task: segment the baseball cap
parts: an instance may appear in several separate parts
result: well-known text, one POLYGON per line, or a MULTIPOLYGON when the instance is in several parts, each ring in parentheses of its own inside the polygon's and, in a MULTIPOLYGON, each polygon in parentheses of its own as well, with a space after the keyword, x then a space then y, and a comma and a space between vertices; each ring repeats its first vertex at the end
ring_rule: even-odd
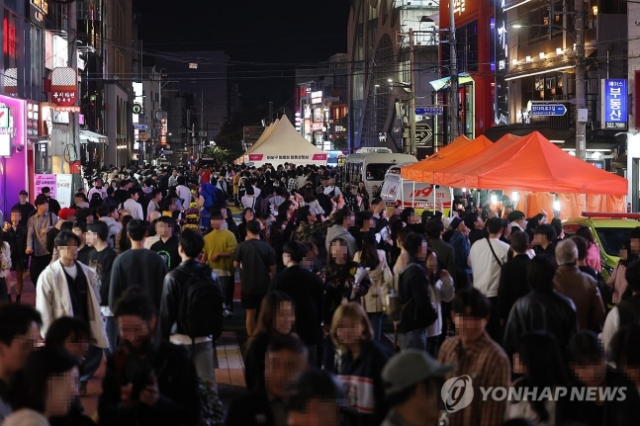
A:
POLYGON ((20 195, 27 195, 28 197, 28 192, 25 190, 21 190, 19 194, 20 195))
POLYGON ((460 217, 456 217, 452 219, 450 223, 450 228, 456 230, 458 227, 463 221, 460 217))
POLYGON ((334 401, 340 406, 347 407, 344 397, 342 387, 335 377, 326 371, 314 369, 301 373, 298 377, 287 389, 288 398, 287 403, 287 409, 299 410, 303 410, 309 401, 313 399, 320 399, 328 401, 334 401))
POLYGON ((68 218, 75 216, 76 212, 74 209, 66 208, 62 208, 58 213, 58 217, 63 220, 68 220, 68 218))
POLYGON ((394 395, 412 386, 434 377, 445 377, 446 373, 453 371, 454 365, 444 365, 439 363, 424 351, 412 349, 408 349, 396 355, 389 360, 382 371, 382 377, 385 388, 386 395, 394 395))

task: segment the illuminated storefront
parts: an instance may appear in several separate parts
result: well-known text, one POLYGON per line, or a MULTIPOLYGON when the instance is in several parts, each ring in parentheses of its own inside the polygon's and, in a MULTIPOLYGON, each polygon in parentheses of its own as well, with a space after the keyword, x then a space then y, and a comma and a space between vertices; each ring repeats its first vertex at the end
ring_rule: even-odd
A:
POLYGON ((27 172, 27 159, 26 116, 27 103, 26 101, 0 95, 0 198, 5 211, 18 202, 20 190, 29 188, 29 176, 27 172))

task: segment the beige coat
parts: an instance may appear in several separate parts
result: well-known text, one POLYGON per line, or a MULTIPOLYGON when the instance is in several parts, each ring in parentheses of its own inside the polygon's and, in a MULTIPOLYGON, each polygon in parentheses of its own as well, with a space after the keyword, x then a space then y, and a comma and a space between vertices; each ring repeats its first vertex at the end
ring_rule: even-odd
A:
MULTIPOLYGON (((381 250, 377 250, 378 255, 380 262, 375 270, 368 272, 371 282, 371 286, 367 294, 363 297, 362 304, 367 313, 373 313, 382 312, 384 309, 383 305, 385 292, 385 288, 392 284, 393 277, 386 260, 385 252, 381 250)), ((359 250, 354 257, 354 261, 359 262, 361 257, 361 253, 359 250)))
MULTIPOLYGON (((47 266, 38 279, 36 290, 36 308, 42 316, 41 334, 44 338, 49 327, 56 319, 66 316, 74 317, 66 276, 62 265, 58 260, 47 266)), ((105 348, 109 347, 104 325, 100 309, 98 276, 95 271, 82 263, 76 262, 79 269, 77 273, 84 273, 87 279, 88 287, 88 306, 89 324, 91 332, 91 344, 100 348, 105 348)))

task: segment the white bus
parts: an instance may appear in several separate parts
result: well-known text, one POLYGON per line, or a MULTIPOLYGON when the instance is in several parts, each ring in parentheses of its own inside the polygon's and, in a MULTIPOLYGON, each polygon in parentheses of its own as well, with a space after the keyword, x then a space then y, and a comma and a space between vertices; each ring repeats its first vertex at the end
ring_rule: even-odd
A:
POLYGON ((390 167, 385 176, 384 182, 381 191, 381 198, 388 207, 394 207, 399 204, 401 208, 413 207, 419 215, 424 210, 434 210, 434 200, 436 210, 443 208, 443 213, 447 214, 451 208, 452 192, 449 187, 431 185, 431 184, 404 179, 401 176, 401 167, 411 163, 400 164, 390 167))
POLYGON ((415 156, 407 154, 386 152, 382 153, 376 152, 368 152, 358 152, 347 157, 344 168, 344 183, 349 183, 358 187, 359 182, 363 181, 368 192, 371 193, 374 185, 380 187, 385 178, 385 174, 390 167, 400 163, 407 164, 418 162, 415 156))

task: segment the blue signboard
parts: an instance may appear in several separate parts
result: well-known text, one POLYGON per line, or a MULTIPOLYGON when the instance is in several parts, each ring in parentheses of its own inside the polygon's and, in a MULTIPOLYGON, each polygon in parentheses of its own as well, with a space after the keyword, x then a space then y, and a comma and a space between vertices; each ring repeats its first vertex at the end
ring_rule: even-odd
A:
POLYGON ((626 129, 628 120, 627 99, 627 79, 604 79, 602 82, 602 102, 601 109, 602 113, 601 120, 601 125, 603 129, 626 129))
POLYGON ((442 115, 443 113, 443 107, 439 106, 429 106, 425 107, 415 108, 415 114, 418 115, 442 115))
POLYGON ((533 104, 530 111, 532 116, 564 116, 567 111, 566 107, 562 104, 533 104))

